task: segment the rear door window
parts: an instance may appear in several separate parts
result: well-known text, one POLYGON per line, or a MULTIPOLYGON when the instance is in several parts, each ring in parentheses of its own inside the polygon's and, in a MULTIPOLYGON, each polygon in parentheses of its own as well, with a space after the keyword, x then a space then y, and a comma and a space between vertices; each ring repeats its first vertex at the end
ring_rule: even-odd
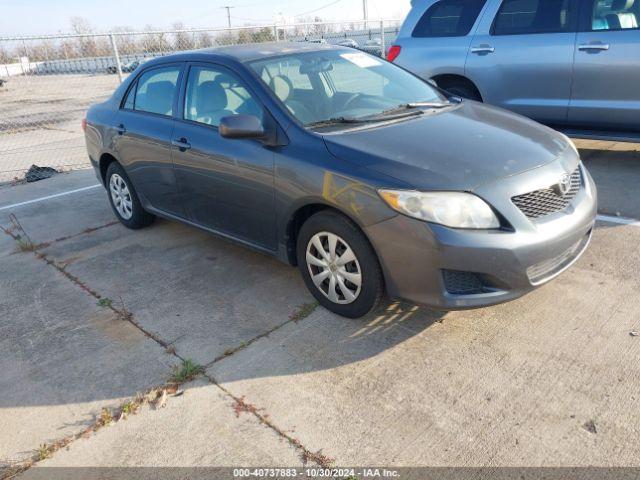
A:
POLYGON ((573 0, 504 0, 494 21, 492 35, 514 35, 548 33, 557 33, 575 31, 576 27, 576 11, 573 0))
POLYGON ((157 68, 145 72, 138 78, 134 106, 134 110, 139 111, 169 116, 173 116, 173 109, 176 92, 176 88, 181 68, 180 66, 171 66, 167 67, 157 68))
POLYGON ((414 30, 412 36, 420 38, 431 37, 452 37, 465 36, 469 34, 487 0, 441 0, 430 7, 421 18, 414 30))

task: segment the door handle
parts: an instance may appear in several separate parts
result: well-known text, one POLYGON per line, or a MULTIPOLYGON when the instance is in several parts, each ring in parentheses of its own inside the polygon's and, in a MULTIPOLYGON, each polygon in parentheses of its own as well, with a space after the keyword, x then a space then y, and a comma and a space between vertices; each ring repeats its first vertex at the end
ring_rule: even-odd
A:
POLYGON ((179 138, 181 139, 173 140, 171 141, 172 146, 176 147, 183 151, 188 150, 191 148, 191 144, 188 142, 186 138, 179 138))
POLYGON ((118 135, 123 135, 127 131, 125 126, 123 124, 119 124, 116 128, 116 131, 118 135))
POLYGON ((589 43, 591 44, 587 44, 579 45, 578 49, 581 51, 605 51, 610 49, 610 45, 608 44, 596 43, 589 43))
POLYGON ((489 45, 479 45, 479 46, 471 48, 471 53, 478 54, 484 54, 493 53, 495 52, 495 48, 489 45))

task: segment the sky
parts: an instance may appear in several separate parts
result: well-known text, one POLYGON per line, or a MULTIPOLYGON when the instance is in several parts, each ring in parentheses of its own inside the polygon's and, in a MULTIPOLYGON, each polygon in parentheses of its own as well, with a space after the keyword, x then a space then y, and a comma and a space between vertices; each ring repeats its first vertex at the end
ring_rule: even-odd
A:
MULTIPOLYGON (((69 19, 74 16, 85 17, 96 31, 106 31, 115 26, 125 26, 141 30, 150 25, 160 28, 169 28, 174 22, 181 22, 188 28, 218 28, 227 26, 226 11, 221 6, 230 5, 236 7, 231 10, 233 27, 251 24, 271 23, 281 15, 288 17, 302 16, 309 17, 319 16, 326 21, 358 20, 363 18, 362 0, 185 0, 173 1, 151 0, 0 0, 0 37, 9 36, 66 33, 70 31, 69 19)), ((411 0, 367 0, 369 5, 369 18, 403 18, 409 10, 411 0)))

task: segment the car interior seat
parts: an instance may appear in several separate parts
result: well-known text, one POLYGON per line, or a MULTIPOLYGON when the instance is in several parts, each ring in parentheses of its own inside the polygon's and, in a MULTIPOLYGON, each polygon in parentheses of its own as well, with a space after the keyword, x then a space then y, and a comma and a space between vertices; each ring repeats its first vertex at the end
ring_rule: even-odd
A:
POLYGON ((314 121, 314 116, 310 109, 308 108, 301 102, 292 98, 294 91, 293 85, 290 79, 282 75, 277 75, 271 79, 271 88, 276 95, 293 114, 303 123, 309 123, 314 121))
POLYGON ((625 29, 633 29, 638 28, 638 20, 636 14, 632 10, 634 7, 636 0, 613 0, 611 9, 613 13, 606 16, 606 19, 610 29, 616 30, 625 29))
POLYGON ((137 100, 137 108, 142 110, 165 115, 171 115, 173 107, 173 94, 175 87, 173 83, 169 81, 150 82, 147 86, 147 91, 142 101, 137 100))
POLYGON ((200 123, 217 126, 222 118, 233 115, 233 112, 227 109, 228 105, 228 98, 225 90, 217 81, 205 81, 197 87, 195 98, 195 120, 200 123))

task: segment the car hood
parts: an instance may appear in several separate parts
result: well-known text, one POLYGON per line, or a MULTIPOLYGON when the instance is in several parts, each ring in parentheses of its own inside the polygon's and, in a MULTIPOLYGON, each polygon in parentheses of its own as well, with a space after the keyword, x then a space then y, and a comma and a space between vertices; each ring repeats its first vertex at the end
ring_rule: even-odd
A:
POLYGON ((524 117, 503 110, 478 103, 465 101, 462 105, 449 110, 371 128, 356 129, 323 135, 330 153, 341 159, 395 178, 416 189, 425 190, 458 190, 471 191, 481 185, 536 168, 554 161, 565 152, 574 154, 569 142, 563 135, 524 117))

